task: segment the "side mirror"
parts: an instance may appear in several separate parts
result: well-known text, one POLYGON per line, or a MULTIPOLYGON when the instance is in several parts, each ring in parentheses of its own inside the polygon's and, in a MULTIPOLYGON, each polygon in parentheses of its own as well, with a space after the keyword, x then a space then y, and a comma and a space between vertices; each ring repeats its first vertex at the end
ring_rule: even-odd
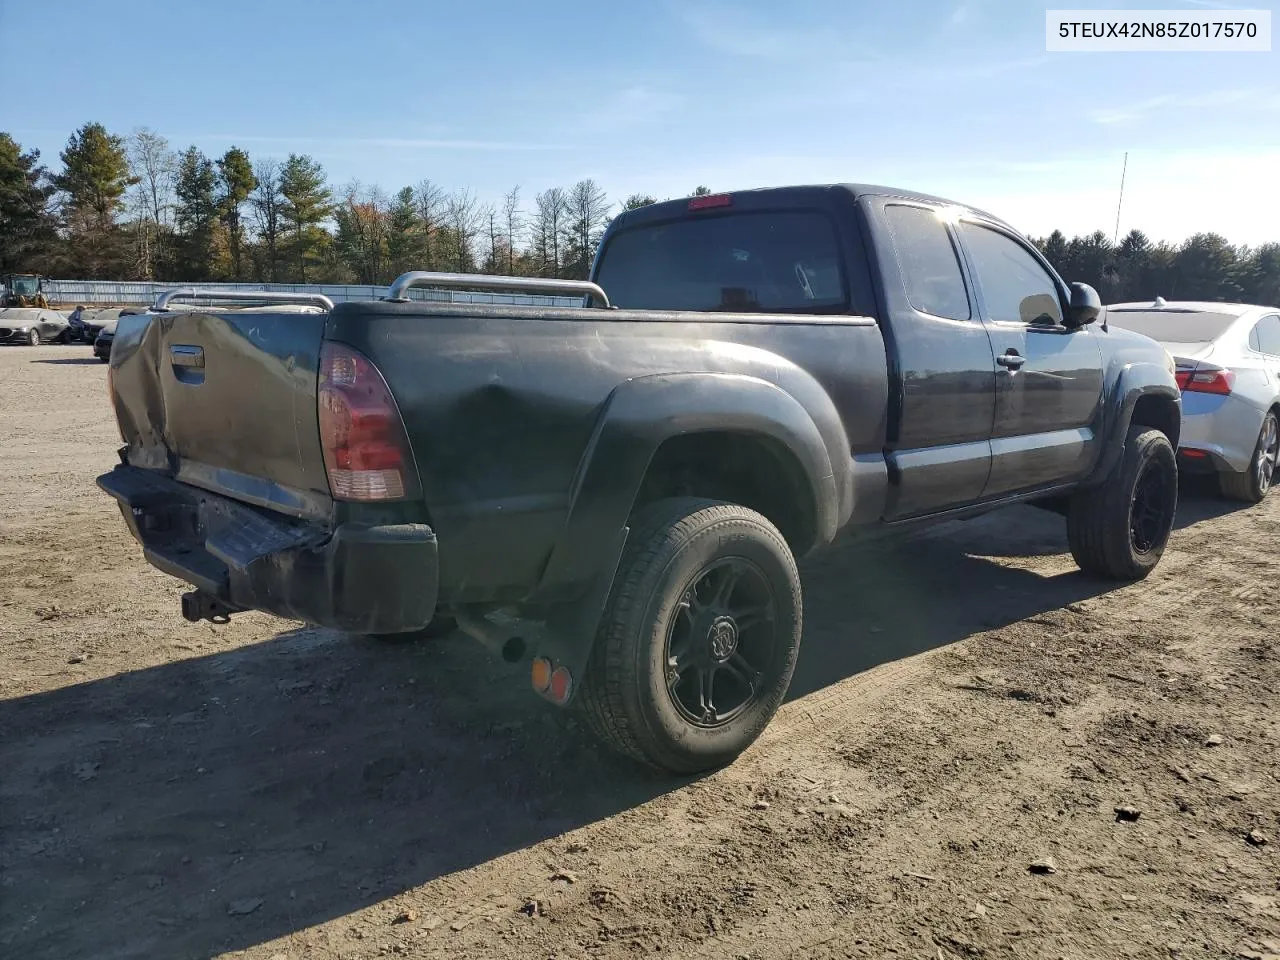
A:
POLYGON ((1065 324, 1072 328, 1079 328, 1094 322, 1101 312, 1102 306, 1098 292, 1090 285, 1074 281, 1070 286, 1070 299, 1065 324))

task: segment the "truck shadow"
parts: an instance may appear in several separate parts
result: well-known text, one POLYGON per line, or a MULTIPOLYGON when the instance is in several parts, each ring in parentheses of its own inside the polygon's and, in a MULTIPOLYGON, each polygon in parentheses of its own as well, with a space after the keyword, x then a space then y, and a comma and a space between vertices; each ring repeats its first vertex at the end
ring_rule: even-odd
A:
MULTIPOLYGON (((574 719, 529 694, 523 672, 504 667, 466 640, 388 647, 323 630, 299 629, 260 643, 0 702, 0 953, 24 958, 87 956, 206 956, 270 941, 384 901, 440 877, 552 839, 551 859, 564 855, 566 832, 644 803, 687 782, 648 773, 598 747, 574 719)), ((880 663, 911 655, 1105 591, 1112 586, 1072 573, 1044 576, 1025 565, 998 563, 973 553, 979 543, 1011 537, 1064 549, 1060 519, 1029 508, 935 531, 896 546, 840 548, 814 558, 806 567, 806 639, 791 698, 801 697, 880 663)), ((501 891, 512 910, 538 889, 501 891)))
POLYGON ((1174 529, 1179 530, 1238 511, 1251 508, 1251 504, 1229 499, 1220 494, 1217 478, 1211 475, 1183 474, 1179 482, 1179 500, 1174 529))
POLYGON ((852 545, 816 555, 802 566, 806 594, 804 643, 789 697, 795 699, 890 660, 900 659, 961 640, 975 632, 994 629, 1116 589, 1121 584, 1090 578, 1072 567, 1067 573, 1045 574, 1015 562, 999 563, 994 558, 1031 558, 1069 553, 1062 516, 1024 505, 924 530, 905 540, 868 548, 852 545))

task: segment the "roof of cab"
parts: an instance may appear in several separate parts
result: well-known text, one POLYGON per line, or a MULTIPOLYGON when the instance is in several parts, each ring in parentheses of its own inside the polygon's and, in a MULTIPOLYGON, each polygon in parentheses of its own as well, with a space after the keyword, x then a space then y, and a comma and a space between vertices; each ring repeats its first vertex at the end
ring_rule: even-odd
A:
MULTIPOLYGON (((797 185, 714 192, 714 196, 727 195, 752 201, 765 201, 775 198, 786 199, 805 194, 816 195, 825 192, 844 192, 854 199, 864 196, 886 196, 957 208, 990 221, 1009 227, 1003 219, 974 206, 933 195, 891 186, 857 183, 797 185)), ((663 201, 620 213, 614 224, 670 217, 674 213, 686 213, 691 196, 663 201)))

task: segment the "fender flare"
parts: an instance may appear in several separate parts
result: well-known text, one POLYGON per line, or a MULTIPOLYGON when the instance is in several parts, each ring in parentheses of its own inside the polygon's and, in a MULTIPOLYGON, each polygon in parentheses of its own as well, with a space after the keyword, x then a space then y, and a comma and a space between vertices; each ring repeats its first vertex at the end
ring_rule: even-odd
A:
MULTIPOLYGON (((1173 407, 1180 427, 1181 395, 1173 375, 1163 365, 1152 362, 1127 363, 1120 371, 1104 419, 1106 440, 1100 459, 1084 485, 1091 486, 1101 483, 1107 478, 1123 456, 1127 432, 1139 400, 1148 397, 1165 398, 1173 407)), ((1171 438, 1176 449, 1177 436, 1171 438)))
POLYGON ((793 395, 774 383, 753 376, 717 373, 656 375, 628 380, 613 390, 605 404, 575 475, 566 522, 535 593, 536 601, 555 605, 540 643, 543 653, 579 675, 588 657, 628 533, 627 522, 652 459, 663 442, 672 437, 703 432, 734 432, 773 440, 783 446, 801 465, 814 508, 815 528, 812 546, 830 541, 848 513, 832 464, 832 453, 813 417, 793 395))

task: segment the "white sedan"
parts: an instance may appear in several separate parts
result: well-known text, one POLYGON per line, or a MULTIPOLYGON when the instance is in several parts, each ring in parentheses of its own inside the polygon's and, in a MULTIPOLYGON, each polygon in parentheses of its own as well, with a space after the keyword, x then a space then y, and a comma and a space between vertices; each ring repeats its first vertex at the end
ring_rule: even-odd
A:
POLYGON ((1280 308, 1215 302, 1180 302, 1158 299, 1152 303, 1125 303, 1105 307, 1105 322, 1151 337, 1161 343, 1175 360, 1177 381, 1182 390, 1182 426, 1179 449, 1180 466, 1188 472, 1216 472, 1223 494, 1248 502, 1260 502, 1273 484, 1280 447, 1280 308))

